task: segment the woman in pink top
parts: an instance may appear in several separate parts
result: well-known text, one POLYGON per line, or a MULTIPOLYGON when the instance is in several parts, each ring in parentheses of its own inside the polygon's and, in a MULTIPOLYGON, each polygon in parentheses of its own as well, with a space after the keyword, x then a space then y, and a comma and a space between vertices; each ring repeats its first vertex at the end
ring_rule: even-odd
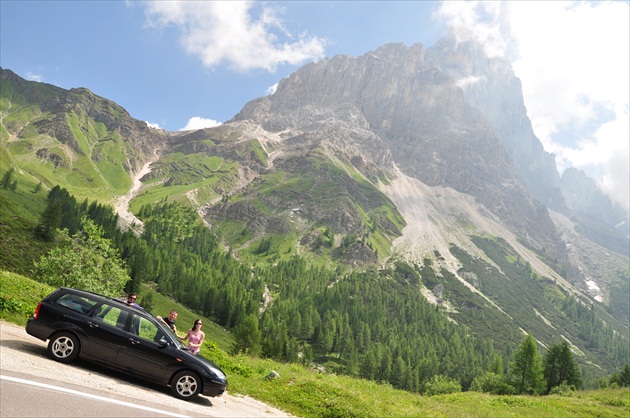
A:
POLYGON ((192 328, 188 331, 186 335, 182 340, 184 341, 188 340, 188 349, 191 353, 196 354, 200 353, 200 348, 204 340, 205 336, 204 332, 201 331, 202 322, 201 319, 196 319, 192 328))

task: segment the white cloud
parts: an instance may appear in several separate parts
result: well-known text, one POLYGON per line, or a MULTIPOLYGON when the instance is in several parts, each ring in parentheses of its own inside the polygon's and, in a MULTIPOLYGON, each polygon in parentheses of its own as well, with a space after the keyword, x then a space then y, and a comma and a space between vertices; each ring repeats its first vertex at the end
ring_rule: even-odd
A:
POLYGON ((303 34, 296 38, 287 31, 274 9, 266 3, 249 1, 147 1, 146 6, 147 26, 157 28, 173 26, 179 30, 181 43, 188 53, 198 56, 206 67, 213 68, 225 62, 236 70, 243 71, 260 68, 269 71, 274 71, 278 65, 286 64, 297 65, 309 60, 315 60, 324 56, 324 41, 320 38, 303 34))
POLYGON ((222 123, 215 120, 198 117, 193 117, 189 119, 187 125, 179 131, 195 130, 207 128, 214 127, 221 125, 222 123))
POLYGON ((26 77, 29 80, 39 82, 43 82, 44 78, 42 75, 33 73, 31 72, 27 72, 26 77))
POLYGON ((525 103, 536 134, 548 152, 554 152, 560 172, 571 165, 592 175, 610 196, 628 208, 628 192, 630 188, 628 172, 629 158, 629 120, 630 28, 629 22, 630 2, 521 1, 514 2, 444 1, 437 15, 445 19, 459 37, 473 37, 483 43, 489 55, 503 55, 511 59, 515 73, 521 79, 525 103))
POLYGON ((158 125, 160 124, 152 123, 151 123, 147 121, 145 121, 145 122, 149 128, 158 129, 163 129, 158 125))
POLYGON ((279 83, 276 83, 271 86, 267 88, 266 94, 269 95, 271 95, 275 93, 277 89, 279 83))

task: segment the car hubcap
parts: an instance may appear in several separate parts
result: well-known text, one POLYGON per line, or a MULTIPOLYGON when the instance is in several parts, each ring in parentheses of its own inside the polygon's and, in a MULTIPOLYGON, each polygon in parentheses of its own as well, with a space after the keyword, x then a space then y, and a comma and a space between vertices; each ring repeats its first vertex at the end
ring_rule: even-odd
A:
POLYGON ((61 358, 65 358, 71 355, 74 349, 74 345, 73 341, 69 338, 65 337, 61 337, 54 342, 53 348, 53 352, 57 357, 61 358))
POLYGON ((191 396, 196 392, 197 388, 197 381, 190 376, 182 376, 177 382, 177 387, 178 393, 184 396, 191 396))

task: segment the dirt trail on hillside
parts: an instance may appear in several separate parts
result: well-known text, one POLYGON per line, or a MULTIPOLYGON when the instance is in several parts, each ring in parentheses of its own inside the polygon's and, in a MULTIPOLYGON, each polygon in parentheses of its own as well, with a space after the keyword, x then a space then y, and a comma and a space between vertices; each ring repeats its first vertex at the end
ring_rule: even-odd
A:
POLYGON ((143 176, 151 172, 151 168, 152 160, 144 165, 142 169, 134 176, 133 185, 129 193, 118 198, 114 205, 114 209, 119 218, 119 224, 121 229, 126 230, 132 228, 136 233, 141 234, 143 231, 143 224, 129 209, 130 201, 137 195, 143 183, 140 180, 143 176))
MULTIPOLYGON (((83 387, 82 391, 90 393, 108 394, 112 397, 123 397, 130 401, 137 400, 157 408, 180 409, 184 415, 203 417, 288 417, 286 413, 247 396, 234 396, 227 393, 220 397, 212 398, 201 396, 189 402, 173 398, 168 388, 145 383, 118 373, 108 371, 82 361, 68 365, 56 362, 48 358, 46 352, 46 343, 27 334, 22 326, 0 321, 0 374, 10 373, 24 379, 50 383, 62 382, 83 387)), ((136 410, 130 410, 130 416, 138 417, 147 415, 136 410)))

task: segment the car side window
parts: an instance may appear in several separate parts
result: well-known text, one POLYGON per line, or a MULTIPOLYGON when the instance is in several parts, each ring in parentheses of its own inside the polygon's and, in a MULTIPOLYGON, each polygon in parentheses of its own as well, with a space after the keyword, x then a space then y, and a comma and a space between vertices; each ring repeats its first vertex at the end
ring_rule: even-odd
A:
POLYGON ((102 321, 107 324, 123 329, 127 321, 128 312, 116 306, 111 305, 107 304, 104 304, 97 308, 94 314, 94 318, 102 321))
MULTIPOLYGON (((157 342, 164 337, 163 332, 158 328, 156 324, 147 319, 143 317, 139 317, 138 327, 137 331, 140 338, 150 341, 157 342)), ((133 321, 134 323, 137 321, 133 321)))
POLYGON ((70 293, 66 293, 57 299, 54 303, 65 307, 74 311, 82 314, 86 314, 95 304, 96 306, 97 301, 85 297, 70 293))

